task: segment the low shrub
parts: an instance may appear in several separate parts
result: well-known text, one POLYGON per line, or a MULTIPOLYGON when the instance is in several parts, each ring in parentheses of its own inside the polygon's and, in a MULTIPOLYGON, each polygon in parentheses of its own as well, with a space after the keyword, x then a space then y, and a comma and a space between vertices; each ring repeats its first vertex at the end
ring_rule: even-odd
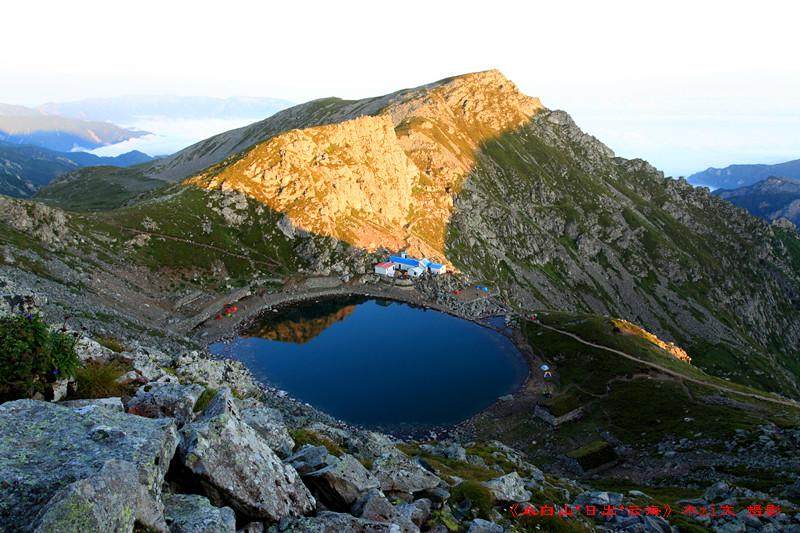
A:
POLYGON ((495 504, 495 499, 490 490, 477 481, 466 480, 454 487, 451 492, 451 501, 461 504, 468 503, 470 508, 475 512, 477 517, 488 519, 495 504))
POLYGON ((74 377, 80 362, 74 348, 78 334, 68 334, 65 327, 60 331, 52 331, 39 314, 27 314, 25 315, 9 315, 0 318, 0 402, 22 398, 32 398, 38 393, 47 396, 48 385, 61 379, 74 377))
POLYGON ((337 456, 341 456, 344 452, 339 445, 327 438, 320 435, 313 431, 304 429, 290 430, 290 435, 295 443, 295 450, 296 450, 307 444, 315 446, 325 446, 330 454, 337 456))
POLYGON ((612 445, 604 440, 595 440, 568 453, 567 456, 576 460, 584 471, 588 471, 616 460, 617 456, 612 445))
POLYGON ((97 342, 101 345, 111 350, 116 353, 120 353, 126 351, 126 348, 122 341, 114 337, 110 336, 104 336, 97 339, 97 342))
POLYGON ((218 391, 214 388, 207 387, 203 392, 198 398, 193 407, 193 412, 197 413, 202 412, 216 395, 218 391))
POLYGON ((126 373, 129 369, 119 362, 113 361, 108 363, 98 362, 90 362, 76 370, 75 376, 77 385, 74 398, 89 399, 111 397, 122 397, 130 394, 130 386, 118 383, 117 379, 126 373))

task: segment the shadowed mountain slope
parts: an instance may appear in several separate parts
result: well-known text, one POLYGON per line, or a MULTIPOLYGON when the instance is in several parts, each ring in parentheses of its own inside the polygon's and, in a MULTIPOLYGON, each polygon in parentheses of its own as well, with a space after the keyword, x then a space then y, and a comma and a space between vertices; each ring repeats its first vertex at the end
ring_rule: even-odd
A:
POLYGON ((800 223, 800 179, 771 177, 749 186, 735 189, 720 189, 713 191, 715 195, 745 209, 753 215, 769 221, 777 220, 782 218, 790 221, 796 225, 800 223))

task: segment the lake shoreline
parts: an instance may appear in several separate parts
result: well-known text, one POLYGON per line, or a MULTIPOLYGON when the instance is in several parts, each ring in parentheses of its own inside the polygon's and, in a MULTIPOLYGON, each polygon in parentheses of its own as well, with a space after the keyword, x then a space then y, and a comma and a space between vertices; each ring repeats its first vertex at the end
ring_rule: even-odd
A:
MULTIPOLYGON (((515 398, 529 393, 531 389, 538 389, 539 383, 534 378, 533 370, 540 362, 517 326, 499 327, 491 323, 488 319, 504 315, 474 316, 467 315, 447 306, 432 302, 413 288, 400 288, 381 283, 359 283, 315 288, 301 287, 273 293, 264 292, 249 295, 230 303, 238 306, 238 312, 234 318, 208 319, 196 328, 193 336, 207 348, 212 343, 229 343, 244 329, 250 326, 266 313, 273 311, 279 312, 283 309, 303 303, 343 297, 360 297, 398 302, 422 309, 434 310, 475 324, 501 334, 510 341, 527 367, 527 374, 518 386, 507 395, 515 398)), ((396 426, 364 426, 337 419, 341 423, 387 433, 400 438, 423 438, 431 436, 475 434, 474 422, 501 407, 514 404, 514 400, 501 400, 505 395, 496 399, 489 405, 458 422, 438 425, 415 424, 396 426)), ((328 417, 337 418, 315 406, 311 407, 328 417)), ((294 397, 298 403, 307 403, 294 397)), ((266 387, 272 386, 259 380, 266 387)))

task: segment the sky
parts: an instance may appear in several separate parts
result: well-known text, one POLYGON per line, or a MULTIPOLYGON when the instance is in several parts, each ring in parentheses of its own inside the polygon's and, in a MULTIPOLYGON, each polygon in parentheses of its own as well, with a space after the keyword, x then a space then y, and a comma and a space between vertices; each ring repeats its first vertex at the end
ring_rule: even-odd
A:
POLYGON ((4 51, 0 56, 0 102, 28 105, 90 97, 141 94, 280 97, 296 102, 333 95, 348 98, 372 96, 466 72, 498 68, 527 94, 540 97, 547 107, 567 110, 584 130, 598 137, 623 157, 643 157, 671 175, 682 175, 706 168, 744 162, 774 162, 800 158, 800 69, 796 32, 800 3, 763 1, 578 2, 462 1, 275 1, 138 0, 134 2, 29 0, 3 4, 4 51))

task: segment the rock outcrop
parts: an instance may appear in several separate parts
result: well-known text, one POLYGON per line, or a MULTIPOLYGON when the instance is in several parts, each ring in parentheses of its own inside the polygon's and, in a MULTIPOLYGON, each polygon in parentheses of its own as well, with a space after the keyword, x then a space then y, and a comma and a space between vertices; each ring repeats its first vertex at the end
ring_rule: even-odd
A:
POLYGON ((207 498, 199 495, 177 494, 165 494, 163 497, 166 520, 171 533, 232 533, 236 531, 236 518, 233 510, 227 507, 214 507, 207 498))
POLYGON ((207 496, 217 505, 229 505, 244 516, 276 521, 286 516, 302 515, 315 509, 315 501, 293 467, 284 464, 257 432, 242 420, 228 389, 221 391, 197 420, 184 426, 178 453, 181 466, 196 476, 207 496))
POLYGON ((384 491, 405 493, 410 494, 434 488, 441 484, 442 480, 417 462, 400 453, 386 454, 376 459, 372 466, 380 483, 380 488, 384 491))
POLYGON ((41 520, 44 527, 64 528, 74 519, 78 525, 131 525, 137 520, 157 528, 164 523, 163 510, 160 505, 161 485, 178 442, 174 420, 168 419, 152 420, 90 405, 84 407, 72 408, 31 400, 19 400, 0 404, 0 473, 2 488, 0 500, 0 522, 9 526, 11 531, 24 529, 24 525, 41 520))
POLYGON ((484 482, 484 486, 488 488, 496 499, 503 502, 525 502, 529 501, 531 497, 531 493, 525 489, 525 482, 517 472, 512 472, 503 476, 484 482))

